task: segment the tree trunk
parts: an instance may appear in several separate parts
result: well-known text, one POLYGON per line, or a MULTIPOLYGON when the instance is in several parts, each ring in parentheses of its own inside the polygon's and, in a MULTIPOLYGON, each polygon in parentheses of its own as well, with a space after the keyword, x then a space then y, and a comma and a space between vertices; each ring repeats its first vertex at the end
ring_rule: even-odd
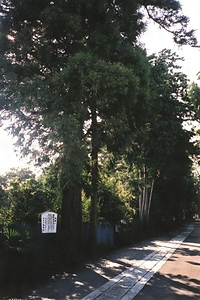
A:
POLYGON ((139 213, 140 221, 142 229, 143 229, 144 223, 144 219, 145 215, 144 217, 145 205, 145 198, 146 200, 145 195, 146 195, 145 186, 145 172, 144 168, 141 170, 139 170, 139 179, 142 183, 143 187, 142 185, 141 191, 139 197, 139 213))
POLYGON ((151 184, 151 188, 149 198, 148 204, 147 219, 147 225, 149 222, 149 217, 151 205, 153 192, 154 186, 154 179, 153 179, 151 184))
POLYGON ((59 232, 59 245, 60 249, 58 249, 59 256, 59 260, 62 265, 72 265, 76 263, 80 260, 82 251, 82 219, 81 196, 81 190, 80 186, 75 186, 69 187, 65 186, 62 191, 62 197, 61 218, 61 222, 59 232))
POLYGON ((92 148, 91 153, 91 174, 92 180, 91 178, 92 184, 91 206, 90 211, 90 222, 89 235, 89 239, 88 243, 90 254, 94 254, 96 249, 97 243, 97 238, 98 212, 98 208, 97 210, 98 203, 97 199, 98 185, 98 146, 97 125, 97 119, 96 104, 94 100, 91 110, 92 118, 92 123, 91 127, 92 131, 91 140, 91 144, 92 148))
POLYGON ((149 222, 149 216, 152 198, 154 184, 154 180, 152 180, 151 185, 151 187, 148 187, 149 183, 148 175, 149 174, 145 166, 142 171, 140 169, 139 174, 139 178, 142 182, 143 186, 144 185, 139 196, 139 215, 142 229, 145 230, 148 228, 149 222))

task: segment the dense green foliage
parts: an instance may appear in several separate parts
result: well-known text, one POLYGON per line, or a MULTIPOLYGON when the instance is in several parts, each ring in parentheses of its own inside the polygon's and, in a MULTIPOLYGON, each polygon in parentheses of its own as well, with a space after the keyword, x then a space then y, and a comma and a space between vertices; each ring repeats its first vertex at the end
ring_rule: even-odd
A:
POLYGON ((177 68, 178 58, 168 50, 148 58, 145 51, 139 44, 138 39, 145 29, 145 10, 151 19, 172 33, 175 41, 180 44, 189 44, 193 46, 197 43, 192 31, 187 29, 189 19, 181 13, 181 7, 179 1, 145 0, 132 1, 90 0, 73 1, 28 0, 1 0, 0 69, 0 107, 2 118, 10 121, 8 130, 18 138, 17 144, 24 155, 29 155, 40 165, 47 163, 51 166, 44 182, 29 178, 22 182, 18 179, 11 179, 7 197, 5 189, 1 189, 1 197, 6 204, 10 221, 37 222, 38 215, 45 209, 53 209, 58 211, 60 215, 58 246, 62 259, 68 264, 78 260, 82 252, 82 197, 84 193, 84 218, 90 221, 88 248, 95 252, 98 217, 117 225, 123 218, 130 225, 134 218, 139 217, 144 228, 149 223, 149 217, 156 215, 161 223, 162 219, 181 221, 184 215, 192 216, 191 204, 195 201, 195 193, 191 170, 190 156, 196 152, 190 141, 191 134, 181 126, 184 119, 192 116, 188 108, 187 79, 177 68))
POLYGON ((47 210, 57 210, 56 203, 57 193, 57 185, 55 189, 55 181, 53 186, 48 177, 47 177, 48 173, 37 179, 36 179, 34 174, 30 171, 25 169, 19 170, 13 169, 0 178, 1 189, 2 191, 0 213, 1 224, 6 225, 25 223, 32 224, 38 224, 40 220, 41 213, 47 210), (48 183, 46 182, 47 178, 48 178, 48 183))

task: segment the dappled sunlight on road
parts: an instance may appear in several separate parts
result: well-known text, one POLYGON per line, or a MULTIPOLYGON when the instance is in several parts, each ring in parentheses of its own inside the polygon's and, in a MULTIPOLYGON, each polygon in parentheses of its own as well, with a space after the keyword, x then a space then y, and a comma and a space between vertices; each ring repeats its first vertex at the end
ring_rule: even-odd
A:
POLYGON ((153 277, 146 285, 142 291, 133 299, 135 300, 153 300, 157 299, 168 300, 200 300, 200 274, 199 270, 200 262, 200 227, 197 223, 194 230, 184 242, 180 246, 167 262, 153 277))
POLYGON ((190 234, 194 226, 190 226, 184 231, 175 236, 165 237, 155 240, 148 240, 123 249, 119 249, 100 259, 98 261, 94 260, 86 262, 83 266, 70 272, 64 272, 60 274, 55 274, 44 286, 38 286, 22 299, 55 300, 91 299, 105 300, 109 299, 132 300, 153 300, 157 299, 168 300, 190 300, 200 300, 199 288, 200 284, 199 262, 199 249, 200 245, 199 240, 194 243, 195 237, 194 231, 190 234), (188 266, 188 271, 185 270, 184 266, 188 266), (192 274, 189 273, 191 268, 192 274))

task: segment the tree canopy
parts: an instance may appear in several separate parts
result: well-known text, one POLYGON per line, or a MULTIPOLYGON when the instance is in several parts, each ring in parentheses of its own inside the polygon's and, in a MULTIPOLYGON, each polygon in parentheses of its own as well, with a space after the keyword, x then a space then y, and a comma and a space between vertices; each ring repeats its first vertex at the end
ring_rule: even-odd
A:
MULTIPOLYGON (((116 155, 125 156, 131 167, 135 164, 140 172, 148 167, 148 176, 152 181, 165 165, 164 156, 173 155, 178 143, 184 140, 184 156, 188 148, 188 135, 182 130, 181 123, 185 115, 184 102, 188 100, 185 93, 186 79, 181 73, 174 72, 176 58, 166 51, 159 57, 148 58, 144 49, 139 45, 138 38, 147 26, 144 14, 145 9, 149 17, 173 34, 176 43, 197 46, 193 30, 188 30, 189 19, 183 15, 179 1, 174 0, 166 1, 140 0, 136 1, 106 0, 81 0, 77 2, 73 0, 38 1, 34 0, 1 0, 0 71, 1 77, 0 108, 2 112, 2 119, 9 119, 11 133, 19 138, 17 143, 24 155, 30 154, 41 164, 48 162, 54 163, 58 171, 60 194, 62 201, 61 214, 60 241, 67 241, 61 249, 66 262, 71 262, 80 256, 81 246, 81 193, 84 183, 83 172, 87 169, 88 182, 90 182, 91 211, 90 218, 90 247, 95 246, 96 238, 98 191, 100 182, 99 167, 99 157, 103 147, 116 155), (155 143, 159 146, 155 150, 155 143)), ((145 186, 145 194, 150 181, 145 179, 140 190, 145 186)), ((104 196, 110 195, 107 190, 104 196)), ((111 199, 118 200, 112 195, 111 199)))

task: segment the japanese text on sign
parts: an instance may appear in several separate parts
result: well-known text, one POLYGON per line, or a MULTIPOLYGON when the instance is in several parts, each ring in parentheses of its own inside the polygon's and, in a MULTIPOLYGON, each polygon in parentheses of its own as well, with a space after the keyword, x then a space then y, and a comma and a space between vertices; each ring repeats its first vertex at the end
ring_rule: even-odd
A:
POLYGON ((57 229, 57 214, 53 212, 44 212, 43 214, 42 212, 41 219, 41 223, 42 233, 56 233, 57 229))

